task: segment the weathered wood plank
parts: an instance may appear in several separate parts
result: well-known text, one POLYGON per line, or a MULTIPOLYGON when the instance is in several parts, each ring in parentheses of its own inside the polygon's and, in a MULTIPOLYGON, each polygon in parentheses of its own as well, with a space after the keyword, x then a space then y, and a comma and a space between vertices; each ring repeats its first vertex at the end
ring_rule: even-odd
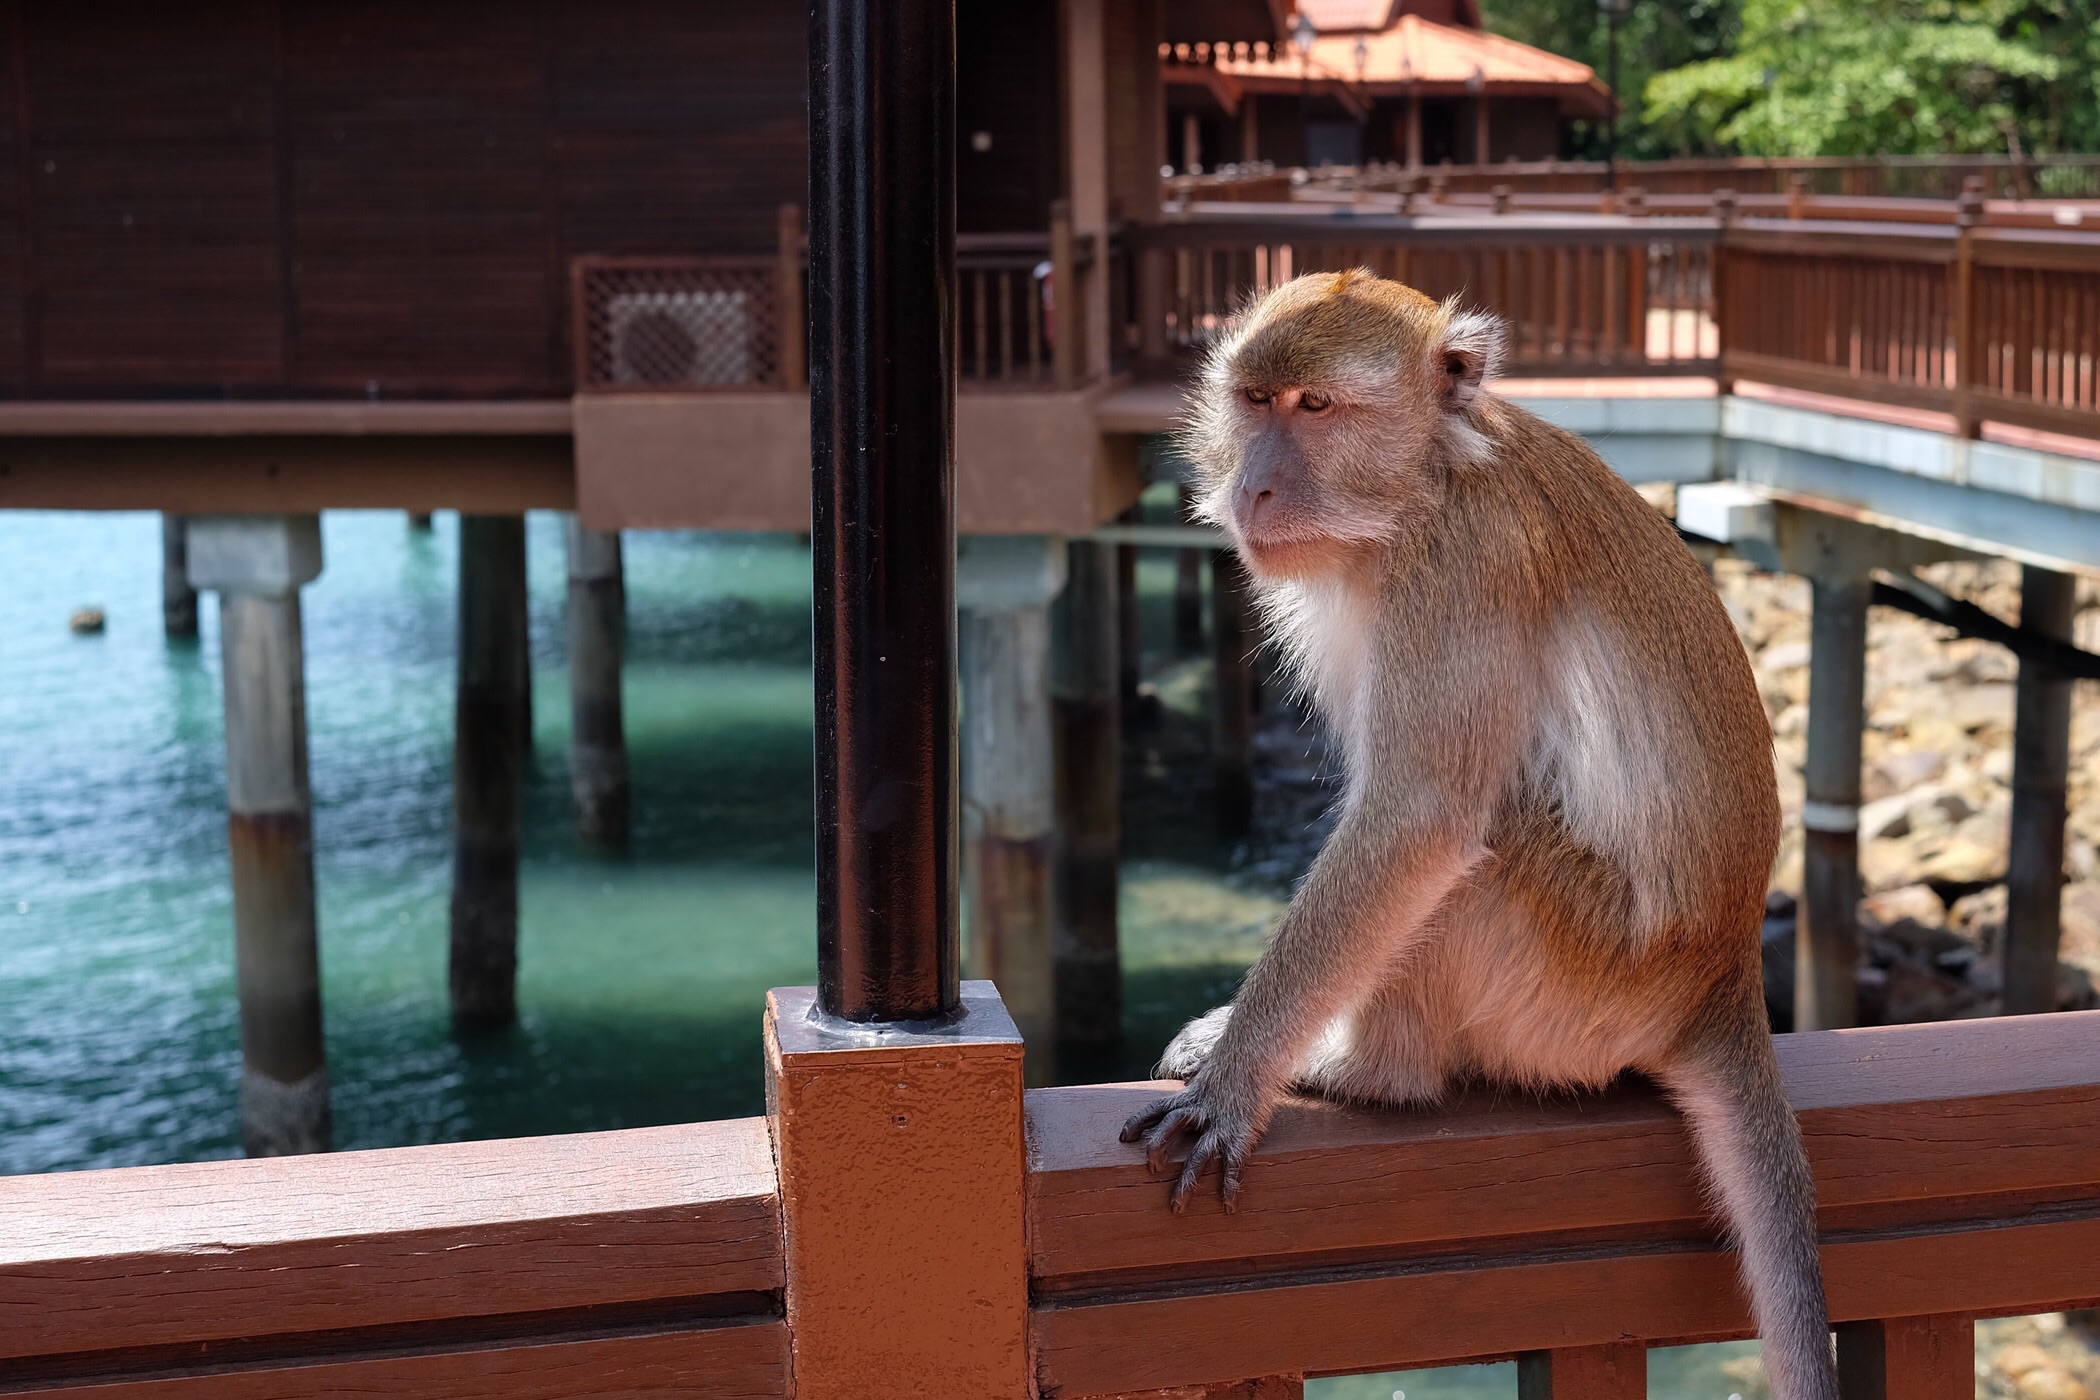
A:
MULTIPOLYGON (((1470 1095, 1433 1114, 1359 1112, 1303 1101, 1284 1106, 1249 1170, 1238 1213, 1227 1217, 1207 1192, 1178 1217, 1165 1209, 1167 1184, 1148 1175, 1139 1150, 1116 1140, 1121 1121, 1159 1091, 1149 1085, 1046 1089, 1029 1094, 1033 1270, 1039 1292, 1098 1286, 1108 1279, 1298 1268, 1327 1260, 1483 1246, 1528 1235, 1637 1228, 1654 1238, 1709 1239, 1712 1233, 1680 1121, 1654 1091, 1631 1085, 1608 1094, 1538 1103, 1506 1096, 1470 1095)), ((2100 1012, 1778 1037, 1782 1067, 1815 1164, 1826 1229, 1891 1203, 2082 1187, 2100 1178, 2100 1012)))
POLYGON ((750 1119, 573 1136, 0 1179, 0 1359, 396 1325, 779 1290, 784 1274, 766 1123, 750 1119))
POLYGON ((1639 1344, 1622 1344, 1533 1352, 1518 1357, 1518 1400, 1647 1400, 1646 1346, 1639 1344))
POLYGON ((757 1400, 789 1394, 789 1345, 786 1324, 775 1322, 660 1335, 518 1345, 511 1347, 288 1363, 132 1380, 82 1380, 5 1393, 33 1397, 92 1397, 96 1400, 306 1400, 315 1396, 443 1396, 450 1400, 611 1400, 643 1396, 676 1396, 683 1400, 757 1400))
POLYGON ((1975 1328, 1966 1314, 1867 1320, 1843 1324, 1837 1330, 1841 1390, 1851 1400, 1968 1400, 1974 1392, 1975 1328))
MULTIPOLYGON (((1645 1345, 1749 1336, 1753 1327, 1731 1255, 1714 1247, 1649 1248, 1590 1245, 1526 1256, 1411 1259, 1317 1272, 1267 1284, 1206 1290, 1192 1287, 1072 1300, 1037 1308, 1034 1330, 1039 1379, 1045 1396, 1081 1396, 1137 1387, 1163 1388, 1296 1370, 1345 1373, 1393 1370, 1548 1349, 1613 1345, 1635 1331, 1645 1345)), ((2042 1223, 1900 1233, 1878 1238, 1826 1241, 1823 1256, 1833 1316, 1840 1319, 1959 1312, 2015 1314, 2084 1305, 2100 1299, 2100 1203, 2082 1217, 2042 1223)))
MULTIPOLYGON (((1368 1371, 1530 1351, 1748 1335, 1752 1326, 1734 1267, 1699 1196, 1681 1126, 1660 1100, 1641 1090, 1543 1105, 1469 1099, 1436 1116, 1356 1113, 1313 1103, 1287 1107, 1250 1170, 1239 1214, 1227 1218, 1207 1196, 1178 1218, 1165 1209, 1165 1188, 1114 1135, 1114 1123, 1156 1089, 1118 1086, 1030 1095, 1037 1352, 1045 1394, 1082 1395, 1282 1373, 1368 1371)), ((1781 1060, 1817 1172, 1834 1318, 2030 1312, 2100 1297, 2100 1014, 2079 1014, 1780 1037, 1781 1060)))

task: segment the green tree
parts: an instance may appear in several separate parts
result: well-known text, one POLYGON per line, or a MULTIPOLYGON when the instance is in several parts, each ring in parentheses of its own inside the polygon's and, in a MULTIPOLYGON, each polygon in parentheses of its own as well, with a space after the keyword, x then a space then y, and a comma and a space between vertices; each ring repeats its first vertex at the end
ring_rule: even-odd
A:
POLYGON ((2057 0, 2046 5, 2000 0, 1744 0, 1740 31, 1731 52, 1656 73, 1645 86, 1645 123, 1691 146, 1720 147, 1760 156, 1971 153, 2061 149, 2066 140, 2081 145, 2100 122, 2093 79, 2100 70, 2100 43, 2092 33, 2096 0, 2057 0))
MULTIPOLYGON (((1641 95, 1653 74, 1730 54, 1737 36, 1741 0, 1636 0, 1619 25, 1620 154, 1629 159, 1656 158, 1687 153, 1686 134, 1671 124, 1659 128, 1644 120, 1641 95)), ((1589 64, 1603 80, 1608 70, 1607 25, 1596 0, 1480 0, 1487 28, 1530 45, 1589 64)), ((1603 126, 1578 126, 1571 156, 1601 157, 1604 149, 1603 126)))

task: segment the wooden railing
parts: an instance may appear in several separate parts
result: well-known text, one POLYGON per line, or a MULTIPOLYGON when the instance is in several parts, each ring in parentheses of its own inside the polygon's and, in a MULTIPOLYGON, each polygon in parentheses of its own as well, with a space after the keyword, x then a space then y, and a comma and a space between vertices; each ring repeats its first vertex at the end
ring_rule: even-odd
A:
MULTIPOLYGON (((777 252, 765 257, 581 256, 571 262, 575 386, 591 393, 799 389, 807 383, 804 331, 806 248, 798 209, 783 208, 777 252)), ((1058 203, 1047 232, 959 234, 956 249, 956 351, 959 381, 972 388, 1074 388, 1090 377, 1085 362, 1087 281, 1098 274, 1095 240, 1075 237, 1065 206, 1058 203)))
POLYGON ((1515 224, 1490 219, 1422 225, 1395 218, 1217 217, 1174 222, 1129 231, 1140 264, 1137 338, 1144 360, 1168 364, 1200 350, 1229 325, 1249 296, 1304 272, 1363 268, 1407 282, 1434 297, 1457 295, 1506 316, 1511 326, 1509 373, 1529 375, 1713 373, 1719 366, 1712 310, 1712 256, 1719 230, 1713 221, 1646 220, 1641 223, 1515 224))
POLYGON ((1395 189, 1412 174, 1455 192, 1485 193, 1499 185, 1529 193, 1595 194, 1614 182, 1620 188, 1639 186, 1653 193, 1685 194, 1732 190, 1742 194, 1783 195, 1797 187, 1815 195, 1957 199, 1969 181, 1979 181, 1987 196, 1995 198, 2100 198, 2100 155, 2048 155, 2019 158, 1996 156, 1700 158, 1619 162, 1615 169, 1600 161, 1552 161, 1428 166, 1412 173, 1397 164, 1298 171, 1266 165, 1170 179, 1165 189, 1169 200, 1288 200, 1294 184, 1395 189))
POLYGON ((2100 435, 2100 235, 1975 228, 1752 224, 1730 229, 1725 242, 1719 313, 1724 375, 1955 414, 1966 433, 1983 419, 2090 436, 2100 435))
MULTIPOLYGON (((851 1260, 855 1219, 781 1187, 767 1139, 794 1125, 757 1119, 571 1137, 0 1179, 0 1394, 258 1400, 350 1393, 467 1396, 777 1396, 791 1393, 797 1284, 786 1241, 797 1231, 832 1231, 851 1260)), ((1182 1216, 1115 1128, 1155 1087, 1124 1085, 1030 1091, 1026 1097, 1027 1347, 1040 1396, 1294 1397, 1304 1376, 1518 1356, 1525 1400, 1632 1400, 1649 1345, 1748 1335, 1746 1304, 1698 1187, 1681 1121, 1643 1086, 1546 1103, 1478 1095, 1431 1113, 1368 1113, 1308 1102, 1285 1107, 1258 1153, 1237 1215, 1204 1197, 1182 1216)), ((1970 1395, 1971 1320, 2100 1302, 2100 1012, 1779 1037, 1780 1058, 1817 1176, 1825 1272, 1851 1400, 1952 1400, 1970 1395)), ((908 1061, 881 1079, 885 1104, 914 1102, 908 1061)), ((959 1395, 937 1378, 897 1378, 894 1394, 959 1395)), ((1017 1198, 1006 1180, 971 1183, 996 1199, 1017 1198)), ((933 1333, 981 1324, 926 1317, 933 1333)))

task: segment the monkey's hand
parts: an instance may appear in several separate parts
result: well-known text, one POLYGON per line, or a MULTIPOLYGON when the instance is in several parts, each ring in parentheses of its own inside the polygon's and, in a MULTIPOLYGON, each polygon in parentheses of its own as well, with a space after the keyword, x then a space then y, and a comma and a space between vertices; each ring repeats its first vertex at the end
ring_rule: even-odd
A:
POLYGON ((1168 1149, 1184 1131, 1196 1137, 1171 1193, 1171 1206, 1181 1212, 1205 1170, 1214 1160, 1222 1167, 1221 1196, 1225 1211, 1236 1211, 1243 1170, 1266 1124, 1265 1107, 1255 1095, 1231 1091, 1225 1076, 1214 1073, 1218 1063, 1215 1059, 1198 1072, 1182 1091, 1161 1099, 1127 1120, 1120 1134, 1122 1142, 1143 1141, 1152 1173, 1163 1176, 1169 1169, 1168 1149))

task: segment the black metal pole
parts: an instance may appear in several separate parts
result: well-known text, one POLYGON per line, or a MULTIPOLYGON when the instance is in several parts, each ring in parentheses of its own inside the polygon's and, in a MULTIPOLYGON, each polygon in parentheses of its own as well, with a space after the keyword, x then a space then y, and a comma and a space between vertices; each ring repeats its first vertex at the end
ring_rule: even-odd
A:
POLYGON ((810 33, 809 364, 812 429, 819 1006, 832 1015, 858 1021, 926 1019, 951 1013, 960 1005, 956 825, 956 672, 953 488, 954 0, 812 0, 810 33))

